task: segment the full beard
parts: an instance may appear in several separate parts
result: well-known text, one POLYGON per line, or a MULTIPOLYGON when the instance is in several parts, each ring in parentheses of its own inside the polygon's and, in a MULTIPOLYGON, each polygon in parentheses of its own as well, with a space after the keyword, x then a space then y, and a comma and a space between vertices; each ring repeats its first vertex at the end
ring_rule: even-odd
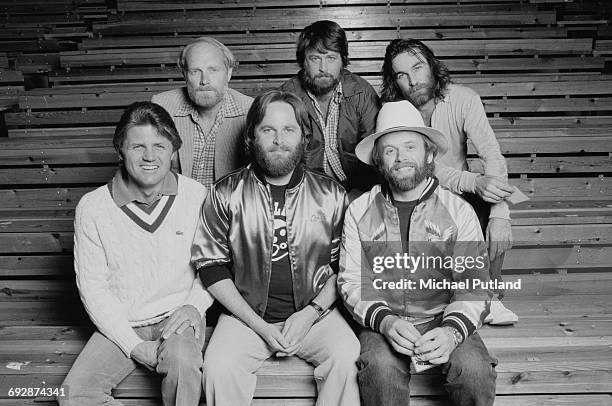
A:
POLYGON ((223 100, 224 95, 224 91, 222 92, 215 88, 209 87, 205 89, 208 91, 203 91, 199 89, 188 86, 187 88, 189 97, 194 104, 198 107, 207 109, 215 106, 223 100))
POLYGON ((409 101, 416 107, 419 108, 426 104, 430 100, 434 97, 434 86, 431 80, 428 83, 416 85, 406 92, 404 92, 404 97, 409 101))
POLYGON ((268 177, 278 177, 286 175, 295 169, 297 165, 301 162, 304 152, 304 145, 301 141, 294 149, 281 145, 277 146, 277 149, 290 152, 286 157, 282 158, 273 155, 270 150, 264 150, 259 143, 255 143, 254 148, 254 158, 256 163, 268 177))
POLYGON ((310 76, 309 74, 302 70, 299 75, 301 81, 304 88, 309 91, 315 96, 319 96, 327 94, 333 90, 337 86, 339 82, 339 78, 328 75, 322 74, 324 75, 310 76))
POLYGON ((384 178, 392 188, 402 191, 408 191, 413 189, 423 181, 433 175, 434 166, 435 166, 434 162, 427 163, 425 157, 421 164, 411 162, 409 163, 401 163, 393 165, 390 169, 383 168, 385 169, 380 168, 384 178), (396 170, 407 166, 411 166, 415 169, 411 174, 402 176, 396 173, 396 170))

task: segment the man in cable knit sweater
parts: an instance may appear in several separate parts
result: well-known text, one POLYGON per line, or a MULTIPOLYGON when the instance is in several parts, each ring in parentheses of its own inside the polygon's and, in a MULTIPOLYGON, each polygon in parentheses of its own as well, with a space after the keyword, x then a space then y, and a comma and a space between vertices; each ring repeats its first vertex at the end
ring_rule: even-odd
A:
POLYGON ((202 350, 204 342, 205 312, 213 300, 190 265, 190 250, 197 223, 198 212, 208 190, 194 180, 170 171, 172 158, 180 147, 181 141, 170 116, 162 107, 150 102, 133 103, 126 109, 116 129, 113 142, 123 164, 109 183, 85 195, 77 206, 75 220, 74 264, 78 289, 85 308, 97 329, 75 362, 64 382, 67 396, 58 400, 61 406, 122 405, 110 395, 112 390, 140 364, 162 376, 161 394, 164 405, 197 406, 201 395, 202 363, 202 350))

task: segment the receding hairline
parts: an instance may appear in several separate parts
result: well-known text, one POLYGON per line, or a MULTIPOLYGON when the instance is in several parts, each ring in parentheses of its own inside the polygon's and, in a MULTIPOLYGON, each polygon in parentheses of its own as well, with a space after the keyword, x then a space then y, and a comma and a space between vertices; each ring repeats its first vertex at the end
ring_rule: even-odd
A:
POLYGON ((219 53, 224 65, 228 70, 234 68, 236 63, 235 57, 229 48, 214 38, 202 37, 188 44, 184 47, 179 55, 179 66, 186 70, 187 66, 187 60, 195 48, 199 46, 207 46, 215 50, 219 53))

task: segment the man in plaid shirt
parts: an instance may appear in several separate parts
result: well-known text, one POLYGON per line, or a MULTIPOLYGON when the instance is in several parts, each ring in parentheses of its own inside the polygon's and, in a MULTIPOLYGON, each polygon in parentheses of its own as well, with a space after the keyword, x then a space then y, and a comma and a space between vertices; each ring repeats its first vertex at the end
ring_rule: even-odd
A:
POLYGON ((245 164, 242 146, 240 140, 246 124, 246 114, 252 102, 252 98, 227 87, 237 61, 231 51, 223 44, 211 37, 201 37, 186 46, 179 55, 178 64, 186 80, 186 87, 172 90, 153 96, 152 101, 164 107, 172 116, 183 142, 183 147, 179 150, 178 159, 173 162, 173 169, 200 182, 209 187, 214 181, 245 164))
POLYGON ((296 75, 281 86, 281 90, 293 92, 303 100, 307 108, 309 119, 308 123, 312 138, 307 153, 307 164, 310 168, 324 172, 343 184, 349 193, 349 198, 353 198, 377 183, 377 174, 358 160, 355 155, 355 147, 360 140, 374 131, 376 116, 380 107, 380 101, 375 91, 367 81, 345 69, 349 62, 348 55, 348 44, 344 30, 335 22, 324 20, 316 22, 303 29, 298 39, 296 53, 297 61, 301 69, 296 75))

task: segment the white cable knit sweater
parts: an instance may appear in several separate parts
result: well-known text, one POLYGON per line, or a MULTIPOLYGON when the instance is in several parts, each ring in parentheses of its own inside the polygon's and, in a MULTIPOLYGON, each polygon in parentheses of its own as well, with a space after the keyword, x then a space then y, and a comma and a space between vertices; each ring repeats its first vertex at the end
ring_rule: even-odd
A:
POLYGON ((210 294, 205 290, 190 263, 190 250, 201 206, 207 192, 205 187, 192 179, 178 175, 178 193, 160 226, 153 232, 146 231, 115 204, 106 185, 86 194, 76 207, 74 246, 76 281, 82 301, 90 317, 101 333, 118 345, 128 358, 135 346, 144 341, 134 332, 133 327, 154 323, 184 304, 192 304, 203 314, 213 301, 210 294))

